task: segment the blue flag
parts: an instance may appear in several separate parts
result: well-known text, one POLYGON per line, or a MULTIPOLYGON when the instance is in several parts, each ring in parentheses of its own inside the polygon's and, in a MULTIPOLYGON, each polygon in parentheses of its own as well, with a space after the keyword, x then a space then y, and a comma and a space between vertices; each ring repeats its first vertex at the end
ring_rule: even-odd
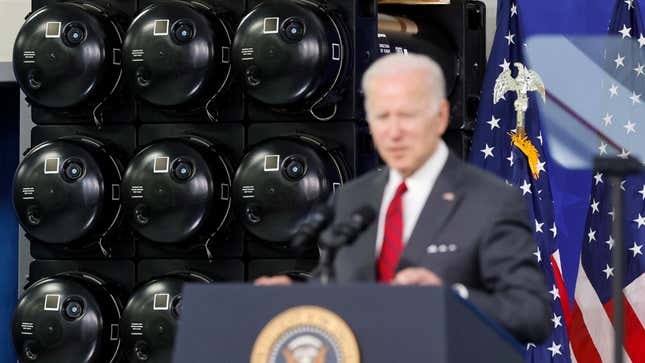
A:
POLYGON ((524 57, 525 44, 520 19, 522 12, 517 0, 499 0, 497 19, 497 30, 484 82, 470 159, 472 163, 501 177, 508 183, 520 188, 529 209, 529 219, 534 228, 534 235, 537 245, 533 254, 543 271, 546 282, 544 288, 550 293, 553 313, 551 320, 554 329, 552 335, 542 344, 529 343, 526 347, 527 362, 570 362, 569 342, 562 305, 568 300, 561 273, 558 245, 558 232, 549 178, 549 161, 545 152, 545 142, 542 136, 537 102, 545 102, 544 86, 538 73, 530 69, 524 57))

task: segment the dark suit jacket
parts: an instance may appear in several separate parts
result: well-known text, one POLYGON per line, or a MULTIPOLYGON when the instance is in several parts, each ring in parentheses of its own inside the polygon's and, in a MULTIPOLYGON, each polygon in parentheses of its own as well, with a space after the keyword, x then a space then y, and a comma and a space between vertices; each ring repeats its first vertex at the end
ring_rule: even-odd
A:
MULTIPOLYGON (((520 341, 542 342, 551 331, 549 297, 542 273, 532 253, 537 249, 528 220, 528 211, 520 191, 507 185, 493 175, 465 163, 451 153, 429 196, 403 252, 398 269, 415 266, 428 268, 441 277, 446 287, 459 282, 468 288, 470 301, 509 330, 520 341)), ((353 245, 339 250, 335 264, 338 283, 376 280, 376 257, 375 246, 377 231, 377 220, 357 240, 353 245)), ((344 186, 336 195, 332 202, 335 210, 335 221, 347 221, 352 211, 366 204, 378 211, 390 171, 386 170, 368 173, 344 186)))

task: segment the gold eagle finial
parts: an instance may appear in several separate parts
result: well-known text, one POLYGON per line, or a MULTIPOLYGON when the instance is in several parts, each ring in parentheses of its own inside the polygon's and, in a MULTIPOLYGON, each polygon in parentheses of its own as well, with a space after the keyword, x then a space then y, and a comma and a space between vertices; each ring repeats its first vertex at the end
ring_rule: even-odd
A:
POLYGON ((508 132, 513 144, 527 157, 530 169, 534 178, 538 180, 539 176, 538 164, 540 155, 536 148, 527 137, 524 125, 524 115, 528 107, 528 92, 537 92, 541 95, 543 102, 546 102, 546 93, 544 84, 538 73, 533 70, 529 70, 521 63, 515 61, 514 66, 518 69, 517 76, 513 78, 510 67, 506 67, 496 79, 493 91, 493 102, 495 104, 504 99, 507 92, 514 92, 518 95, 514 103, 517 119, 517 126, 515 132, 508 132))

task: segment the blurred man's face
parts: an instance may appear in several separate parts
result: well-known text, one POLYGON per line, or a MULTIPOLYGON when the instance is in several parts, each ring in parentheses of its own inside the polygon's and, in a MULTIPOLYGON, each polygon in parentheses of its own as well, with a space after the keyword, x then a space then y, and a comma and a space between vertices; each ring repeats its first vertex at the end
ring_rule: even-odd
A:
POLYGON ((368 123, 375 145, 381 157, 389 167, 399 172, 404 178, 408 177, 421 167, 426 160, 433 154, 448 124, 449 106, 446 100, 442 100, 438 108, 432 109, 424 75, 418 71, 404 71, 391 75, 376 75, 367 86, 366 93, 366 107, 368 123))

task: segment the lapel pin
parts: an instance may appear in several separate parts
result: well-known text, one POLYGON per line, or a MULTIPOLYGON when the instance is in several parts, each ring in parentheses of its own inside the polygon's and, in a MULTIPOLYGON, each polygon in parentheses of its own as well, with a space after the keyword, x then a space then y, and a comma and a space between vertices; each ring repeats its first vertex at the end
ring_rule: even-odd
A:
POLYGON ((451 192, 447 192, 442 195, 443 200, 448 201, 454 201, 455 199, 455 194, 451 192))

